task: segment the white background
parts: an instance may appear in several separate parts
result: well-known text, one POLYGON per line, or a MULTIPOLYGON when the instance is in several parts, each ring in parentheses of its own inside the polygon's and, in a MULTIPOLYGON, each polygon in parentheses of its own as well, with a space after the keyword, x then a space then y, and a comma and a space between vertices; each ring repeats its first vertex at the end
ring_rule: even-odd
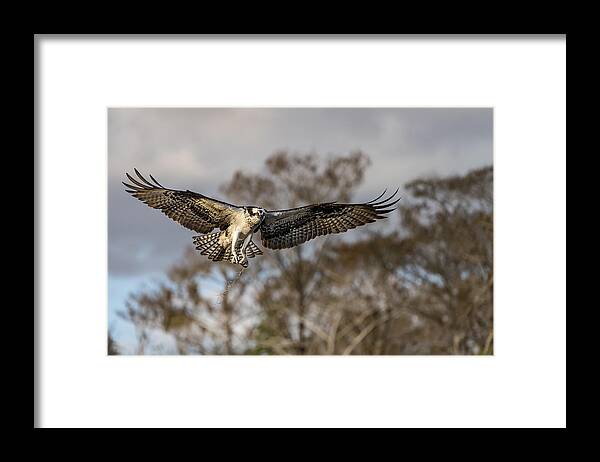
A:
POLYGON ((87 39, 38 37, 39 112, 40 212, 40 290, 38 351, 40 355, 38 426, 201 427, 268 426, 447 427, 566 426, 566 39, 420 39, 410 38, 319 40, 180 39, 87 39), (495 357, 111 357, 106 355, 107 317, 106 120, 108 106, 320 106, 419 107, 494 106, 495 231, 495 357))

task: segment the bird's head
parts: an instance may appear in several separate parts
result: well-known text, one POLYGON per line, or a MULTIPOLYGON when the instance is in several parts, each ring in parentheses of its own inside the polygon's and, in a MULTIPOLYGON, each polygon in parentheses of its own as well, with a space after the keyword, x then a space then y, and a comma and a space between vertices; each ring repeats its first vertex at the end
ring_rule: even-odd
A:
POLYGON ((249 217, 258 218, 262 218, 266 214, 266 210, 262 208, 253 206, 246 206, 248 207, 244 207, 245 211, 245 212, 249 217))

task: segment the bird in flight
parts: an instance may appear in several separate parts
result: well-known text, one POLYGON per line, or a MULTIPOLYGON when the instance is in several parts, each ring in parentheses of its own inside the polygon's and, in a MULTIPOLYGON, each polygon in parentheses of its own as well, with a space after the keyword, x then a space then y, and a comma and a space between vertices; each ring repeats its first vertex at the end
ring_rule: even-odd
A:
POLYGON ((126 191, 149 206, 162 211, 167 216, 187 228, 202 234, 192 237, 197 249, 213 261, 226 261, 248 267, 248 259, 264 254, 252 240, 253 234, 260 230, 262 244, 265 248, 277 250, 293 247, 319 236, 343 232, 383 218, 394 209, 390 208, 401 199, 392 200, 397 194, 398 190, 388 198, 380 200, 384 195, 385 191, 377 198, 365 203, 351 204, 332 202, 318 203, 290 209, 270 211, 256 206, 239 206, 220 201, 189 190, 176 190, 164 187, 150 175, 150 182, 134 169, 137 179, 126 173, 131 184, 123 182, 126 187, 126 191), (218 227, 219 231, 211 232, 218 227))

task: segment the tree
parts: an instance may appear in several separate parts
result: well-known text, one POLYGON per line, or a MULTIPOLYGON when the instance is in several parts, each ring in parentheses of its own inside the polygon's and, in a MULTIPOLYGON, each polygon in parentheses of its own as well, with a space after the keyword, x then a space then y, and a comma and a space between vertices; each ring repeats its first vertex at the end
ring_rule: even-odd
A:
POLYGON ((410 204, 401 208, 402 223, 406 231, 407 260, 403 268, 403 280, 415 293, 415 311, 424 319, 429 321, 430 336, 436 339, 431 352, 463 354, 491 353, 493 334, 492 324, 493 310, 493 171, 490 166, 470 172, 466 175, 439 179, 417 180, 408 184, 407 188, 415 200, 410 204))
MULTIPOLYGON (((131 295, 122 316, 134 324, 138 333, 139 353, 228 354, 492 354, 492 320, 493 261, 492 248, 493 215, 492 200, 492 170, 489 166, 458 177, 417 179, 405 186, 406 192, 399 208, 400 225, 385 228, 365 227, 352 231, 354 238, 320 238, 302 246, 281 251, 266 251, 264 256, 254 259, 246 272, 228 263, 211 263, 191 249, 168 273, 166 281, 153 290, 131 295)), ((292 207, 332 199, 348 202, 370 163, 362 152, 323 159, 315 154, 302 155, 278 152, 266 160, 264 174, 237 173, 221 190, 236 203, 257 204, 271 209, 292 207)))
MULTIPOLYGON (((256 347, 250 351, 256 353, 300 354, 311 353, 311 338, 316 334, 312 319, 320 306, 319 299, 324 275, 319 263, 328 243, 326 239, 311 247, 303 246, 276 252, 265 252, 266 257, 261 262, 264 279, 257 293, 256 301, 261 308, 261 320, 254 332, 256 347)), ((291 154, 282 151, 276 153, 266 161, 266 172, 262 175, 248 175, 242 172, 237 172, 230 183, 221 188, 225 194, 242 203, 259 203, 268 209, 291 208, 306 204, 326 201, 334 197, 341 201, 348 201, 353 191, 363 179, 369 160, 362 152, 354 152, 347 156, 330 157, 323 162, 316 154, 291 154)))
POLYGON ((110 330, 108 332, 108 336, 107 351, 108 355, 119 355, 120 353, 119 347, 112 334, 110 330))
POLYGON ((131 295, 121 316, 135 325, 138 337, 138 354, 154 353, 199 354, 236 354, 244 351, 247 328, 244 323, 244 318, 253 316, 251 306, 242 302, 249 286, 248 282, 251 276, 242 278, 239 273, 232 265, 212 262, 198 256, 193 249, 188 249, 182 262, 174 266, 168 271, 166 282, 160 283, 156 289, 131 295))

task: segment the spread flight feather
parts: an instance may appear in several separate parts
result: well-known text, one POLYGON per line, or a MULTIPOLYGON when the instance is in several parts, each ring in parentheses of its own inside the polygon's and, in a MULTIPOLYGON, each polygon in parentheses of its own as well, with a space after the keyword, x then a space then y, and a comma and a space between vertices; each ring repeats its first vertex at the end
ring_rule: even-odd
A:
POLYGON ((398 188, 390 197, 381 200, 385 191, 377 198, 365 203, 349 204, 330 202, 308 205, 290 209, 270 211, 257 206, 240 206, 217 200, 189 190, 176 190, 163 187, 151 174, 149 181, 134 169, 137 179, 128 173, 126 175, 130 183, 122 183, 127 187, 126 191, 149 206, 162 211, 165 215, 191 230, 203 234, 194 238, 194 242, 201 253, 214 261, 227 261, 247 267, 249 259, 263 253, 252 241, 252 234, 260 230, 262 246, 277 250, 297 246, 319 236, 343 232, 385 218, 392 208, 400 199, 392 200, 398 192, 398 188), (212 233, 215 228, 221 231, 212 233))

